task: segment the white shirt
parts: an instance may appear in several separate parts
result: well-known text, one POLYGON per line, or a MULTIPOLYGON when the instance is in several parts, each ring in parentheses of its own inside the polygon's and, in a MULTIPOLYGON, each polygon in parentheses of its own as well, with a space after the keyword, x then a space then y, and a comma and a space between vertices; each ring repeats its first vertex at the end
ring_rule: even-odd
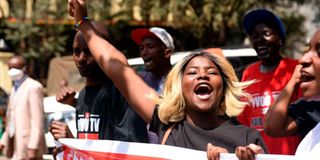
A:
POLYGON ((298 157, 304 157, 305 160, 307 156, 308 158, 306 159, 316 159, 320 157, 320 123, 318 123, 304 138, 301 142, 298 147, 295 155, 298 157))

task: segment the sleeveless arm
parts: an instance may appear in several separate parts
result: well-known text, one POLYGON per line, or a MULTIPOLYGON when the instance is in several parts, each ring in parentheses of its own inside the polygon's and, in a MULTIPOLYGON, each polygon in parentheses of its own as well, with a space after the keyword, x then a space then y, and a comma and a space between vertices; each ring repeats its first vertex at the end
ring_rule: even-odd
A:
POLYGON ((74 16, 76 24, 80 21, 82 21, 79 29, 80 29, 95 60, 106 74, 114 83, 118 89, 137 113, 148 123, 150 123, 153 113, 156 102, 150 98, 151 95, 155 97, 157 93, 145 83, 135 71, 128 64, 126 57, 112 45, 107 41, 100 36, 93 26, 90 21, 82 19, 87 16, 87 9, 86 5, 87 1, 83 0, 68 0, 68 9, 70 16, 74 16))
POLYGON ((288 111, 288 107, 290 103, 290 101, 294 93, 297 89, 299 87, 300 79, 300 70, 301 66, 299 64, 296 68, 292 77, 279 96, 275 101, 271 107, 269 109, 265 117, 264 128, 264 130, 268 135, 277 137, 278 136, 286 136, 293 135, 297 134, 298 130, 298 128, 296 122, 289 116, 288 111))

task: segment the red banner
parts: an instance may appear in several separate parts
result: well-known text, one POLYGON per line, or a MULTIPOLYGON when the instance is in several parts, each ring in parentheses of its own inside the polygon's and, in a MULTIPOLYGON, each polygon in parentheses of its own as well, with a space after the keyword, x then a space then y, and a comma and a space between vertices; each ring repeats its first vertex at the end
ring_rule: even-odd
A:
POLYGON ((103 140, 72 139, 59 139, 63 146, 63 152, 58 155, 57 159, 72 160, 76 159, 79 160, 167 160, 171 159, 198 160, 203 160, 207 159, 206 152, 183 148, 165 145, 152 144, 142 143, 134 143, 117 141, 103 140))
MULTIPOLYGON (((172 146, 164 145, 141 143, 136 143, 116 141, 106 140, 97 140, 75 139, 61 139, 59 140, 62 144, 63 148, 63 152, 60 153, 57 158, 59 160, 119 160, 178 160, 207 160, 207 156, 205 151, 201 151, 172 146)), ((255 160, 296 160, 309 159, 308 156, 299 157, 288 155, 259 154, 255 156, 255 160)), ((230 154, 224 153, 220 155, 220 160, 238 160, 235 154, 230 154)))

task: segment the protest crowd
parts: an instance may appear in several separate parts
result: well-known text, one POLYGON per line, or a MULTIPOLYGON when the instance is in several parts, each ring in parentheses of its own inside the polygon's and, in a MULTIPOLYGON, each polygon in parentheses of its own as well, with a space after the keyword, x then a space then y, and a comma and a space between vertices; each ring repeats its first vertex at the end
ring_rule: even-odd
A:
MULTIPOLYGON (((56 95, 56 101, 73 106, 76 110, 76 124, 77 134, 73 135, 67 123, 53 120, 48 129, 57 143, 52 153, 55 159, 66 159, 70 149, 60 143, 65 139, 76 139, 121 141, 136 144, 136 142, 150 145, 172 146, 204 152, 207 160, 219 160, 224 153, 232 153, 240 160, 250 160, 261 155, 289 155, 296 159, 300 157, 315 159, 320 156, 320 28, 315 32, 308 44, 309 48, 299 60, 283 57, 282 50, 286 43, 286 29, 281 19, 270 10, 264 9, 252 10, 243 15, 242 26, 259 59, 245 68, 240 81, 231 63, 220 53, 213 53, 206 50, 194 51, 175 64, 170 64, 170 58, 175 49, 175 42, 168 31, 160 27, 140 28, 131 31, 131 38, 140 49, 139 53, 144 62, 145 71, 138 73, 129 65, 123 53, 114 47, 112 37, 104 23, 92 21, 88 15, 87 5, 91 1, 81 0, 68 0, 67 6, 69 15, 73 17, 77 31, 73 39, 72 52, 73 60, 80 74, 85 80, 85 85, 75 98, 76 91, 67 85, 62 86, 56 95)), ((6 126, 0 142, 0 150, 5 157, 13 159, 43 159, 42 155, 48 152, 44 142, 43 105, 42 85, 28 76, 27 69, 29 64, 23 56, 14 56, 9 61, 8 66, 13 85, 10 95, 6 117, 6 126)), ((92 159, 99 159, 98 152, 91 152, 92 159)), ((121 157, 127 159, 122 155, 111 155, 121 157)))

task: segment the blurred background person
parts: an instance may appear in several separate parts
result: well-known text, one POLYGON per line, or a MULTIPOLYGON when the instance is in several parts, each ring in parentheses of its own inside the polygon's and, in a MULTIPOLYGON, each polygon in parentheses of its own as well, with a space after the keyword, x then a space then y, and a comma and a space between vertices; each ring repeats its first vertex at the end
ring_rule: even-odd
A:
MULTIPOLYGON (((140 55, 144 62, 144 68, 146 69, 139 73, 143 80, 151 87, 155 90, 161 95, 162 94, 163 86, 164 81, 171 68, 170 58, 174 50, 174 44, 173 39, 169 33, 165 29, 157 27, 153 27, 149 29, 143 28, 136 29, 131 32, 131 37, 140 48, 140 55)), ((158 143, 158 136, 149 130, 148 134, 150 143, 158 143)))
POLYGON ((7 118, 6 129, 1 140, 1 149, 5 148, 7 157, 15 159, 42 159, 42 155, 47 151, 45 143, 44 130, 44 118, 43 95, 43 88, 41 84, 37 81, 29 77, 26 71, 28 67, 27 63, 24 57, 20 56, 13 56, 8 62, 9 72, 8 72, 13 82, 13 87, 10 93, 7 112, 7 118))
POLYGON ((161 94, 163 87, 163 83, 166 76, 171 69, 172 66, 170 62, 170 58, 174 50, 174 44, 172 36, 168 33, 165 29, 157 27, 151 27, 150 29, 142 28, 136 29, 131 32, 131 37, 140 48, 140 55, 144 62, 145 71, 140 72, 139 74, 147 84, 161 94))
MULTIPOLYGON (((290 79, 296 66, 299 61, 281 57, 281 51, 286 41, 284 25, 280 19, 270 11, 263 9, 259 9, 248 12, 243 19, 243 27, 249 38, 260 60, 248 66, 243 72, 242 81, 246 81, 255 79, 258 81, 250 86, 245 90, 252 95, 252 101, 250 105, 246 106, 242 114, 238 117, 240 122, 248 126, 259 130, 271 154, 288 154, 293 155, 300 141, 299 137, 295 136, 276 138, 271 137, 266 134, 263 129, 263 124, 265 115, 271 105, 278 96, 290 79)), ((299 98, 301 91, 297 90, 291 100, 293 101, 299 98)))

